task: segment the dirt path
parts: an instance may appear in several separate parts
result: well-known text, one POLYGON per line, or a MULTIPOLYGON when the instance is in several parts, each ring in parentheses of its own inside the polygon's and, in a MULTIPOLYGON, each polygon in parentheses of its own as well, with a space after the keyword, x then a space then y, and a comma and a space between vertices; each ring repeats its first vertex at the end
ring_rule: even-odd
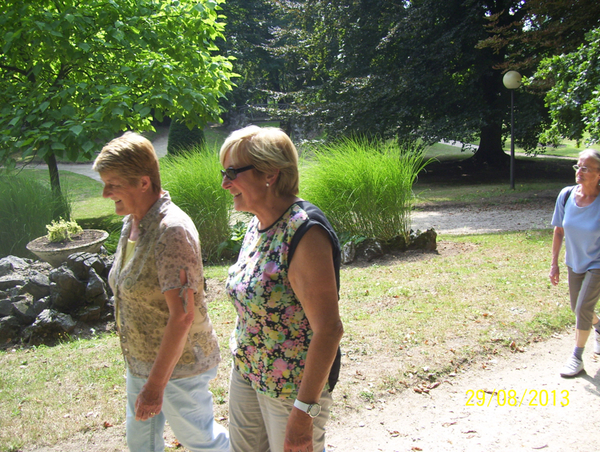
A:
POLYGON ((340 412, 329 428, 328 449, 332 451, 478 451, 570 451, 590 452, 598 450, 596 428, 600 428, 600 411, 597 406, 600 393, 600 360, 592 352, 590 343, 584 354, 586 373, 571 379, 561 378, 557 373, 574 346, 574 333, 570 331, 562 335, 534 345, 524 352, 481 364, 457 376, 447 378, 438 388, 431 390, 429 394, 421 394, 408 390, 386 400, 374 403, 371 409, 353 413, 340 412), (515 398, 506 402, 503 396, 515 390, 515 398), (487 391, 470 399, 470 391, 487 391), (477 406, 478 401, 483 401, 484 406, 477 406), (470 400, 473 406, 466 406, 470 400))
POLYGON ((433 227, 438 233, 447 234, 478 234, 514 230, 546 229, 551 227, 550 223, 554 205, 545 201, 542 205, 534 206, 527 204, 518 204, 510 206, 502 206, 498 207, 481 205, 474 207, 458 207, 454 206, 418 209, 412 213, 412 228, 424 230, 433 227))

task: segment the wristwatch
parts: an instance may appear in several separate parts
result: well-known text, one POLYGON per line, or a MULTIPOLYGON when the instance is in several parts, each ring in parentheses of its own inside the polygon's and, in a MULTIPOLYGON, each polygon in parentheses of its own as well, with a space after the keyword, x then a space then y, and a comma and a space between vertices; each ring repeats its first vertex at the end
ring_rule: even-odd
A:
POLYGON ((294 407, 295 407, 309 415, 311 418, 315 418, 319 415, 321 410, 321 406, 317 403, 309 404, 302 402, 297 399, 296 399, 294 403, 294 407))

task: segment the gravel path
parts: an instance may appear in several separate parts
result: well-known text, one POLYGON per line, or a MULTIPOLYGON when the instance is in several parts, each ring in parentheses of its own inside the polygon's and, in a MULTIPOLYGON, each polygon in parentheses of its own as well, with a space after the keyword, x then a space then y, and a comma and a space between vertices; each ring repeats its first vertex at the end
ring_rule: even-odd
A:
POLYGON ((422 209, 417 210, 412 213, 412 228, 424 230, 432 227, 440 234, 469 234, 488 233, 515 230, 513 231, 551 228, 551 221, 553 210, 553 205, 547 203, 540 206, 533 206, 529 204, 516 204, 509 206, 498 206, 458 207, 454 206, 426 210, 422 209))

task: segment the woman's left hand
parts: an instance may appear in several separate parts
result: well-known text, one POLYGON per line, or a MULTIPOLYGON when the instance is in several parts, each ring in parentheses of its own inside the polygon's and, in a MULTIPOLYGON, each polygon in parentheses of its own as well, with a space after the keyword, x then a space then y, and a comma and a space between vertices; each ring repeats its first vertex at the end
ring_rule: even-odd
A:
POLYGON ((162 410, 163 395, 163 391, 152 387, 146 383, 142 388, 136 400, 135 407, 135 415, 136 421, 145 421, 157 415, 162 410))
POLYGON ((288 419, 285 435, 284 446, 284 452, 313 452, 313 421, 308 415, 295 408, 293 408, 288 419))

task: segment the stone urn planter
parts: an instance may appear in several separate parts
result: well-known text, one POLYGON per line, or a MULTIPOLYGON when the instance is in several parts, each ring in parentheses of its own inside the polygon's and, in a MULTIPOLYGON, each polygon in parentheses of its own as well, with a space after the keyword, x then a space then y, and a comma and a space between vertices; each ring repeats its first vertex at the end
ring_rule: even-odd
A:
POLYGON ((109 235, 107 231, 94 229, 84 229, 82 232, 71 237, 71 239, 60 242, 50 242, 46 236, 40 237, 28 243, 25 247, 39 258, 39 259, 49 263, 55 267, 59 267, 62 263, 66 261, 68 256, 74 253, 81 252, 98 253, 102 244, 105 242, 109 235))

